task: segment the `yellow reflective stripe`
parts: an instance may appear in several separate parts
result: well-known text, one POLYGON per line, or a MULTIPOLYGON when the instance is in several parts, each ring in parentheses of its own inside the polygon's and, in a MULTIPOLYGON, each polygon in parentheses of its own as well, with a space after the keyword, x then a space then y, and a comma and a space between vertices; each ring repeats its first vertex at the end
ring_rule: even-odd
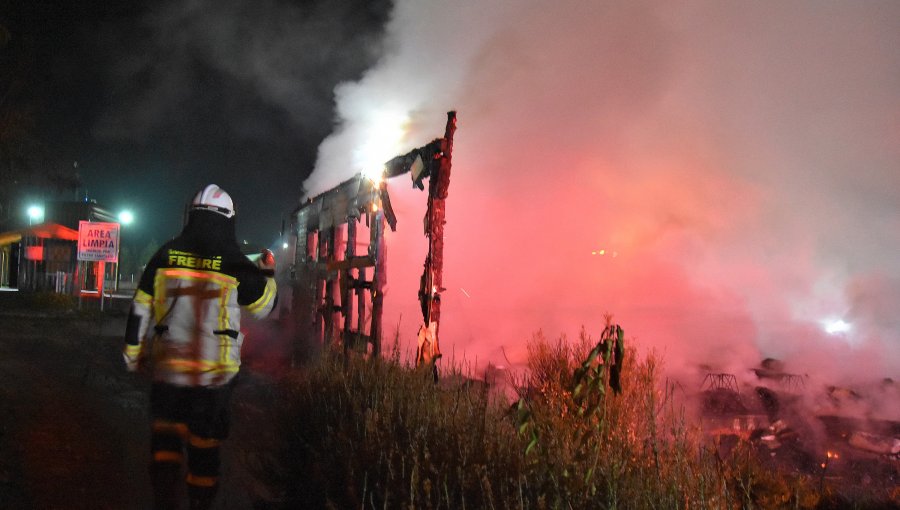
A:
POLYGON ((188 427, 185 423, 165 421, 166 420, 156 420, 152 421, 151 430, 155 433, 162 433, 176 435, 183 439, 188 437, 189 433, 188 427))
POLYGON ((180 452, 164 451, 158 451, 153 453, 153 462, 168 462, 181 463, 183 460, 183 456, 180 452))
POLYGON ((124 353, 130 358, 136 358, 140 354, 141 346, 139 345, 126 344, 125 346, 124 353))
POLYGON ((189 472, 186 478, 187 484, 192 485, 198 487, 214 487, 217 482, 217 477, 207 477, 195 475, 189 472))
POLYGON ((172 268, 158 270, 155 277, 154 284, 154 289, 155 301, 157 305, 154 309, 154 317, 157 322, 161 321, 166 315, 167 311, 164 306, 168 298, 167 292, 166 282, 171 280, 194 281, 212 281, 220 285, 226 298, 230 291, 237 288, 238 282, 236 278, 220 273, 209 271, 189 269, 172 268))
POLYGON ((152 299, 151 295, 139 289, 135 293, 134 299, 134 303, 140 305, 148 307, 150 306, 152 299))
MULTIPOLYGON (((232 288, 230 287, 226 287, 223 292, 220 304, 218 321, 220 330, 225 330, 230 329, 229 324, 228 305, 232 288)), ((219 362, 227 363, 231 341, 228 340, 220 342, 219 362)))
POLYGON ((179 359, 177 360, 165 360, 163 363, 166 367, 176 372, 189 373, 232 373, 238 371, 239 365, 232 363, 227 364, 223 363, 201 360, 196 361, 192 360, 179 359))
POLYGON ((166 303, 166 280, 163 274, 157 272, 154 279, 154 289, 155 303, 158 305, 153 308, 154 321, 158 323, 165 317, 166 311, 163 305, 166 303))
POLYGON ((217 447, 221 445, 221 441, 217 439, 209 438, 205 438, 191 434, 189 438, 189 442, 191 446, 198 448, 213 448, 217 447))
POLYGON ((173 268, 162 269, 157 272, 157 278, 161 275, 168 278, 175 279, 189 280, 193 281, 198 280, 212 280, 226 287, 237 287, 237 279, 222 273, 200 270, 173 268))
POLYGON ((248 310, 252 313, 257 313, 268 305, 276 294, 277 286, 273 278, 267 278, 266 285, 262 296, 255 302, 248 306, 248 310))

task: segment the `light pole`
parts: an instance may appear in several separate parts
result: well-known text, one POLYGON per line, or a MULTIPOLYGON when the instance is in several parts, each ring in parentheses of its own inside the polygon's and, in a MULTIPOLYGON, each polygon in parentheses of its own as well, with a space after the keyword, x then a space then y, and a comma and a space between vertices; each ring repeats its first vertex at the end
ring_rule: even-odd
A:
MULTIPOLYGON (((117 247, 117 253, 115 275, 115 289, 117 293, 119 289, 119 278, 120 274, 119 270, 121 262, 119 259, 121 256, 121 252, 122 240, 124 236, 124 228, 121 228, 119 235, 119 243, 117 247)), ((123 227, 130 224, 134 221, 134 214, 129 210, 122 210, 118 215, 119 222, 123 227)))

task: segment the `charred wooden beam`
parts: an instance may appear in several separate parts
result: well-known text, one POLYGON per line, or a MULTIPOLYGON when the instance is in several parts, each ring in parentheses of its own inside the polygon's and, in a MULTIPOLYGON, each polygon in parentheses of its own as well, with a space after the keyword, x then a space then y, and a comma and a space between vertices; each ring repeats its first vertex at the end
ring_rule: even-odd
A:
MULTIPOLYGON (((439 335, 441 295, 444 289, 442 283, 444 232, 446 209, 445 201, 448 195, 452 158, 453 138, 456 128, 456 113, 451 111, 448 115, 444 138, 431 143, 428 147, 434 151, 425 166, 430 176, 427 209, 424 224, 425 234, 429 240, 429 248, 420 282, 419 297, 423 314, 424 324, 419 333, 420 343, 417 355, 417 364, 435 363, 442 355, 439 346, 439 335), (423 334, 427 340, 422 342, 423 334)), ((415 158, 421 158, 421 152, 415 158)))

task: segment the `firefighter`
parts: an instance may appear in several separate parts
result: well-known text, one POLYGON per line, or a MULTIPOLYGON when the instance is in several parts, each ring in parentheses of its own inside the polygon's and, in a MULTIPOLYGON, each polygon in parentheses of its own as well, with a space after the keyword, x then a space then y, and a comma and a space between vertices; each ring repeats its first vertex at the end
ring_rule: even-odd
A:
POLYGON ((151 477, 156 508, 178 508, 186 484, 191 509, 210 508, 219 485, 220 444, 229 434, 230 398, 240 366, 240 351, 243 338, 240 327, 242 309, 258 319, 268 315, 277 302, 274 256, 266 250, 255 265, 242 253, 235 237, 235 211, 231 196, 213 183, 196 193, 191 203, 187 222, 180 235, 162 246, 149 261, 141 277, 129 314, 125 335, 124 358, 129 371, 145 371, 150 374, 151 454, 151 477), (186 463, 186 479, 183 473, 184 459, 186 463))

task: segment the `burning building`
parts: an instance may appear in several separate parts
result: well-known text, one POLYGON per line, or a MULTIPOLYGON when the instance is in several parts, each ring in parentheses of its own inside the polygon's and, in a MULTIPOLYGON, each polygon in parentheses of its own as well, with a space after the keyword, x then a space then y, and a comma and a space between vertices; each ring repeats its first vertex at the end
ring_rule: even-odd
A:
POLYGON ((414 187, 425 189, 424 180, 428 178, 427 211, 424 220, 424 233, 429 243, 418 293, 424 322, 418 332, 419 344, 417 363, 432 363, 441 357, 438 339, 442 285, 445 203, 448 194, 454 133, 456 128, 456 112, 449 112, 444 136, 384 163, 383 171, 373 177, 360 173, 329 190, 310 198, 292 212, 291 234, 294 241, 294 255, 291 273, 293 296, 292 304, 300 345, 323 346, 333 342, 342 345, 345 352, 358 351, 376 356, 380 355, 383 335, 382 316, 386 270, 385 226, 397 229, 397 221, 384 180, 409 172, 414 187))

